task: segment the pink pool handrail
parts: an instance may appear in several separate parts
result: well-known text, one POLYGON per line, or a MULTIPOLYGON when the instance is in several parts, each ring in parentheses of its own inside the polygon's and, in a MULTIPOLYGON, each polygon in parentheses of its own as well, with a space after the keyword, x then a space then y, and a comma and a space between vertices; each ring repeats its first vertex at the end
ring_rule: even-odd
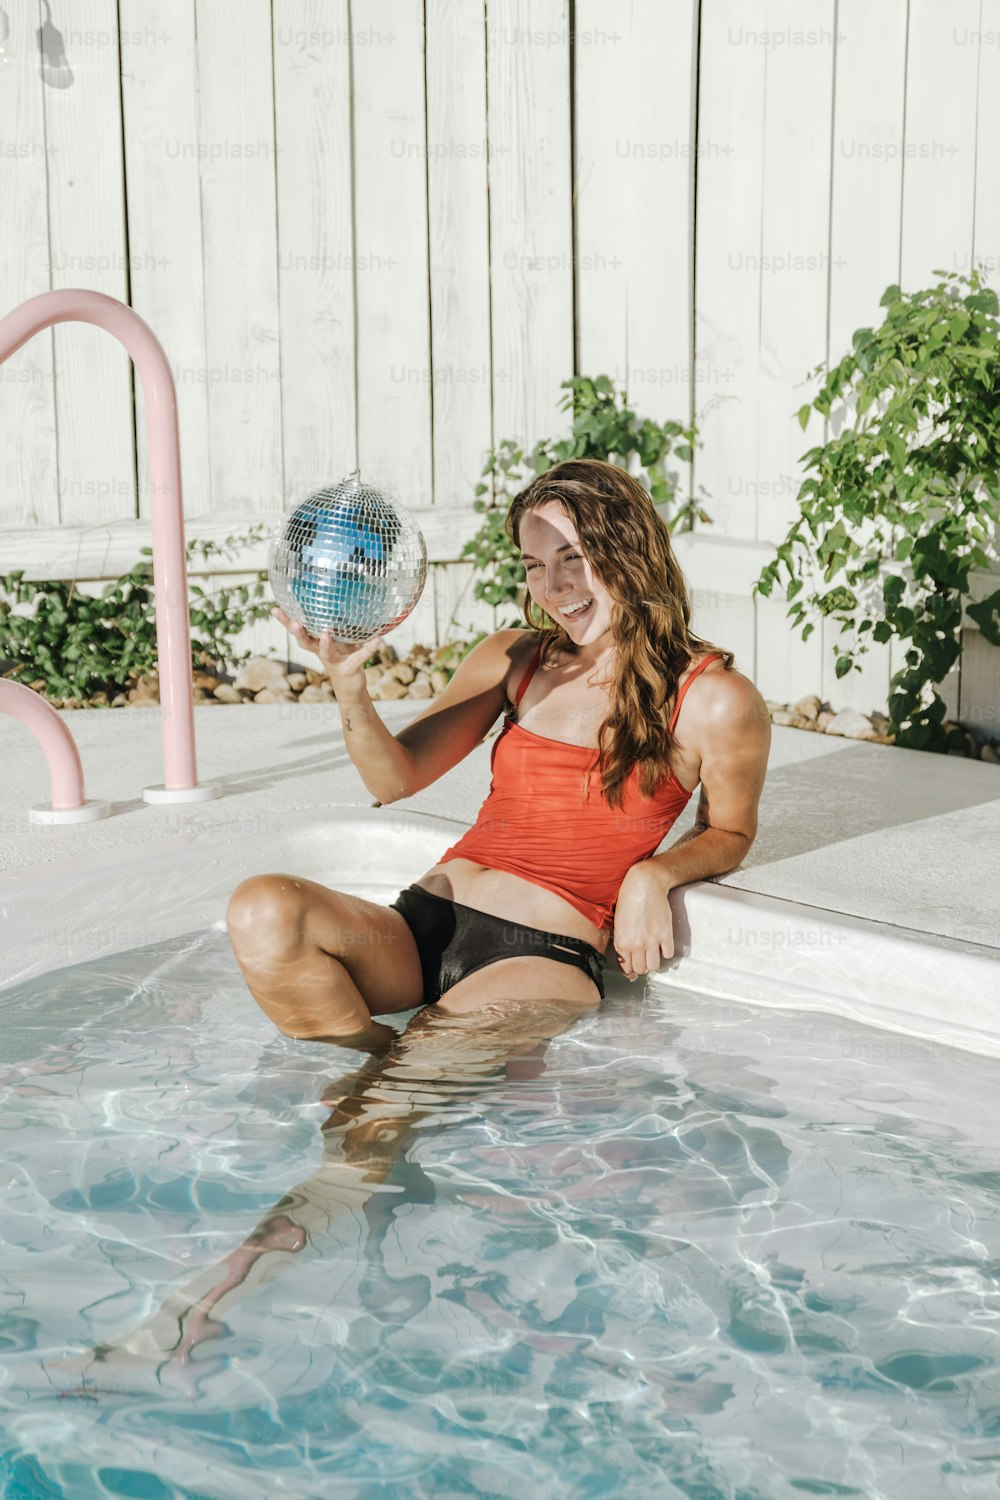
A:
MULTIPOLYGON (((75 321, 91 323, 112 333, 125 347, 140 374, 146 409, 158 662, 166 794, 198 788, 195 748, 191 657, 178 428, 174 383, 164 349, 146 322, 129 306, 110 296, 86 288, 49 291, 30 298, 0 320, 0 365, 33 335, 57 323, 75 321)), ((52 767, 53 763, 43 735, 51 721, 26 717, 13 706, 24 702, 10 693, 17 685, 0 679, 0 712, 16 713, 38 737, 52 767)))
POLYGON ((0 710, 16 718, 32 732, 45 754, 51 778, 52 808, 56 810, 78 809, 84 804, 84 790, 82 764, 75 741, 67 726, 50 704, 26 686, 4 680, 0 684, 0 710))

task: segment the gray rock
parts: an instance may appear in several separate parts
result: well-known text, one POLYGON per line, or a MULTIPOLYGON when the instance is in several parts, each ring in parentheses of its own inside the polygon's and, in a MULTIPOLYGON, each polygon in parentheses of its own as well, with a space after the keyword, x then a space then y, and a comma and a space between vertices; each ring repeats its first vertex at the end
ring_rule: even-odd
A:
POLYGON ((279 661, 260 657, 253 657, 240 668, 233 685, 237 688, 247 688, 255 694, 262 690, 280 685, 286 688, 284 668, 279 661))
POLYGON ((817 720, 821 707, 821 700, 815 695, 809 695, 802 698, 792 705, 793 712, 809 720, 817 720))
POLYGON ((878 736, 878 732, 866 716, 852 709, 844 709, 833 716, 825 726, 825 733, 860 739, 872 739, 878 736))
POLYGON ((779 726, 799 728, 814 727, 812 721, 801 715, 791 711, 782 709, 783 710, 773 710, 770 715, 772 723, 779 726))

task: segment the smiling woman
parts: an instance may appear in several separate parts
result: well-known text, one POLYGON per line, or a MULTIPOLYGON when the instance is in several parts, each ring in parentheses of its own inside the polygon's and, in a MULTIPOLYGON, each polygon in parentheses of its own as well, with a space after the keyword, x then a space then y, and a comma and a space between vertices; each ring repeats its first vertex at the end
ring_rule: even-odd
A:
POLYGON ((386 909, 289 875, 258 875, 235 890, 228 930, 253 996, 287 1034, 382 1049, 393 1035, 372 1018, 425 1003, 461 1015, 527 992, 546 996, 582 1013, 604 996, 602 961, 612 935, 621 970, 630 979, 649 972, 674 953, 668 893, 674 886, 734 869, 753 841, 770 740, 770 716, 754 685, 733 668, 733 654, 693 634, 686 585, 671 548, 669 531, 642 485, 624 470, 594 458, 558 463, 515 497, 505 524, 526 565, 528 630, 500 630, 470 651, 441 696, 394 737, 369 701, 361 666, 370 643, 354 651, 327 640, 313 644, 328 667, 343 717, 345 744, 367 787, 383 804, 416 794, 475 750, 506 706, 508 718, 492 750, 493 781, 473 828, 386 909), (695 828, 664 855, 655 853, 700 781, 702 789, 695 828), (377 930, 378 944, 361 940, 377 930))

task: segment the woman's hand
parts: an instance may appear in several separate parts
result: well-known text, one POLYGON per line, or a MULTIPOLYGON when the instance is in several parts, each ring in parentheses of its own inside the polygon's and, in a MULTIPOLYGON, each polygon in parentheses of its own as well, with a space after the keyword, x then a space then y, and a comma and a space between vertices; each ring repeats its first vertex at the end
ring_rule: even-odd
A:
POLYGON ((641 861, 630 868, 622 882, 616 902, 612 944, 622 972, 630 981, 657 970, 663 958, 672 958, 674 950, 672 916, 669 901, 670 883, 647 861, 641 861))
POLYGON ((384 637, 380 633, 359 644, 339 642, 327 632, 316 638, 300 623, 290 619, 284 610, 276 606, 271 612, 273 617, 288 629, 302 647, 316 653, 328 674, 337 702, 358 702, 367 692, 367 683, 362 665, 382 644, 384 637))

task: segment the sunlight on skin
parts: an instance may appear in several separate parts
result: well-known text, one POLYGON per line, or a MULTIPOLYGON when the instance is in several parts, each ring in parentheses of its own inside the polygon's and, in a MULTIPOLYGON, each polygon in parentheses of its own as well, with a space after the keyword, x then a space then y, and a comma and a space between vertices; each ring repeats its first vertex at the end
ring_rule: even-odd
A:
POLYGON ((223 1314, 255 1288, 276 1276, 314 1239, 321 1238, 337 1219, 360 1210, 390 1173, 415 1124, 456 1097, 476 1091, 510 1063, 506 1076, 536 1077, 544 1070, 545 1044, 598 1006, 523 998, 493 1001, 468 1014, 452 1015, 429 1006, 418 1013, 385 1054, 326 1086, 321 1102, 335 1105, 322 1127, 324 1158, 317 1172, 289 1191, 238 1248, 170 1294, 151 1317, 118 1338, 78 1355, 42 1362, 55 1386, 81 1382, 61 1394, 84 1398, 151 1385, 196 1394, 198 1380, 225 1367, 226 1359, 190 1359, 198 1344, 223 1337, 228 1330, 210 1314, 223 1314))

